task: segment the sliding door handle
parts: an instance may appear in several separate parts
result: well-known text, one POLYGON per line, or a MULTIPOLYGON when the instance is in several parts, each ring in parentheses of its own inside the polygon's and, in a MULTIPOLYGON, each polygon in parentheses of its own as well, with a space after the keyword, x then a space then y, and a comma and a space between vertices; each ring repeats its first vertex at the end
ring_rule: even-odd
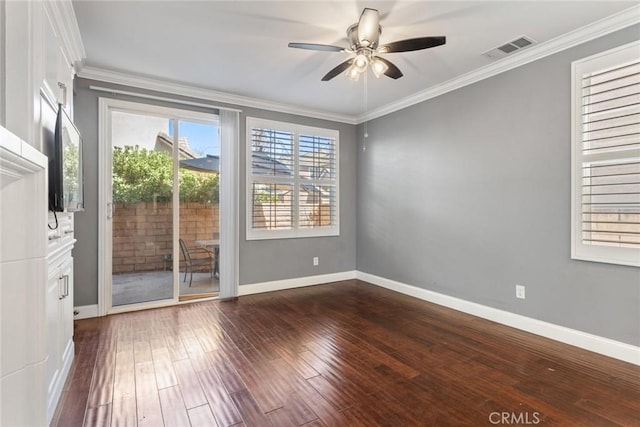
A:
POLYGON ((113 216, 114 206, 112 202, 108 202, 107 205, 107 219, 112 219, 113 216))

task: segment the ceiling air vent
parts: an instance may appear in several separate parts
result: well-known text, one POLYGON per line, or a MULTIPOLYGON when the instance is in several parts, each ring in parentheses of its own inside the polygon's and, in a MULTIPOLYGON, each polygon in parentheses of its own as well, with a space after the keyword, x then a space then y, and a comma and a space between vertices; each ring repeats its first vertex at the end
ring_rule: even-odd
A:
POLYGON ((482 55, 487 57, 491 59, 499 59, 511 54, 520 50, 536 44, 536 41, 529 37, 525 36, 522 36, 514 40, 485 52, 482 55))

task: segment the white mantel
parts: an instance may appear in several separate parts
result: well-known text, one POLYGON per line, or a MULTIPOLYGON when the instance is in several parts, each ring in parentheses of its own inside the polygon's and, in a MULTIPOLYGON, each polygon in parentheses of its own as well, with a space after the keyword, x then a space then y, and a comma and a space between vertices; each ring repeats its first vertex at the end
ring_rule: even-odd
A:
POLYGON ((39 172, 46 167, 47 159, 43 154, 4 128, 0 126, 0 189, 13 182, 29 175, 39 172))

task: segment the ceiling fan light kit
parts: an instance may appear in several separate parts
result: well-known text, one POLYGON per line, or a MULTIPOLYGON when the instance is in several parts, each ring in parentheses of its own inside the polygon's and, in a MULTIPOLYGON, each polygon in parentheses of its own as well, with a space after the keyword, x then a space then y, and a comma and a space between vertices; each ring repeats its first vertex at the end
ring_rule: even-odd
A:
POLYGON ((376 78, 378 78, 382 76, 389 68, 385 63, 378 58, 374 58, 373 62, 372 63, 371 68, 376 78))
POLYGON ((431 48, 445 44, 447 39, 443 36, 431 37, 422 37, 397 41, 379 47, 379 39, 382 32, 382 28, 379 23, 379 12, 375 9, 365 8, 362 13, 358 22, 350 26, 347 30, 347 37, 350 43, 350 48, 343 48, 336 46, 307 43, 289 43, 288 47, 320 51, 337 52, 344 52, 354 55, 349 59, 343 62, 330 71, 321 80, 327 82, 343 72, 350 79, 356 82, 359 78, 360 74, 365 73, 370 66, 376 79, 383 75, 395 79, 402 77, 402 72, 393 64, 378 55, 382 53, 406 52, 431 48))

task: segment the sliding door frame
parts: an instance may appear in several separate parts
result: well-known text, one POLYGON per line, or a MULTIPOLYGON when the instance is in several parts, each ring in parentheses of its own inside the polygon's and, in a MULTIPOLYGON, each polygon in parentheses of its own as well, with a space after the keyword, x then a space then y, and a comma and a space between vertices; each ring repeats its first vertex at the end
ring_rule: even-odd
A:
MULTIPOLYGON (((112 175, 111 113, 115 111, 174 119, 174 131, 172 137, 177 141, 180 120, 194 120, 220 124, 218 112, 206 113, 198 112, 177 108, 158 106, 141 102, 135 102, 103 97, 99 97, 98 172, 98 316, 111 314, 181 304, 179 300, 179 197, 174 197, 178 194, 179 180, 179 159, 177 155, 179 144, 173 143, 173 166, 172 226, 173 240, 172 248, 173 270, 173 298, 113 307, 112 302, 112 223, 109 216, 113 210, 112 193, 112 175)), ((235 245, 220 246, 220 258, 230 260, 233 264, 238 265, 238 233, 233 218, 238 216, 238 204, 229 196, 238 193, 234 189, 224 187, 238 181, 220 179, 220 206, 226 208, 220 210, 220 233, 232 237, 235 245)), ((223 270, 220 273, 220 282, 226 279, 226 275, 233 274, 234 296, 238 293, 237 273, 223 270)), ((236 143, 229 147, 221 147, 225 142, 220 138, 221 152, 231 153, 237 158, 239 148, 236 143)), ((237 168, 224 171, 237 177, 239 172, 237 168)))

